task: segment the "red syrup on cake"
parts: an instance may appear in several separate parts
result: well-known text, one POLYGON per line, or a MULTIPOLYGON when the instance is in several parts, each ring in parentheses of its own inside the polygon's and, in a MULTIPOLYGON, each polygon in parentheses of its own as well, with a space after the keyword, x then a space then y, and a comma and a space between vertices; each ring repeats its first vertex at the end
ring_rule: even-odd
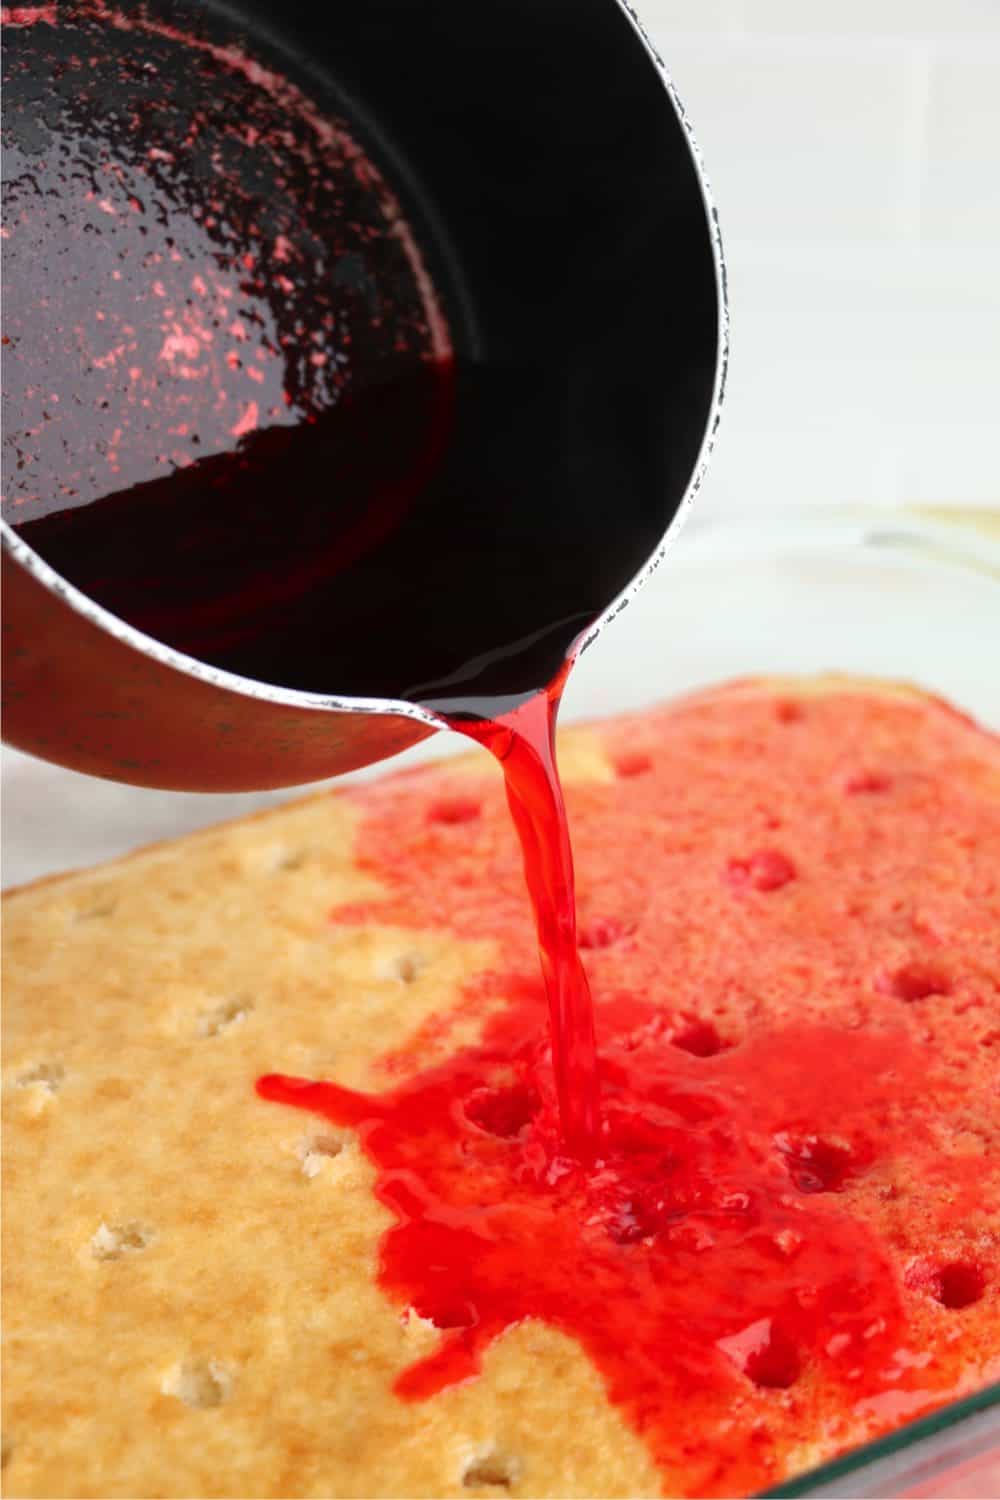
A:
POLYGON ((686 1494, 744 1494, 764 1486, 816 1438, 850 1443, 946 1401, 961 1382, 960 1324, 928 1341, 923 1317, 962 1317, 948 1277, 982 1296, 993 1277, 975 1227, 997 1182, 980 1153, 942 1148, 942 1131, 953 1116, 972 1132, 984 1095, 969 1072, 990 1014, 981 973, 943 962, 949 931, 968 933, 963 890, 996 891, 981 803, 935 779, 961 756, 968 725, 934 707, 927 711, 846 692, 789 714, 766 694, 737 691, 607 732, 608 758, 619 780, 568 789, 583 878, 580 932, 596 1000, 602 1118, 594 1160, 585 1167, 565 1145, 518 858, 498 787, 438 771, 359 790, 358 864, 382 883, 384 897, 334 910, 332 921, 408 928, 495 941, 497 965, 469 982, 453 1013, 434 1017, 378 1069, 384 1085, 367 1093, 277 1074, 258 1081, 260 1096, 354 1129, 377 1174, 375 1192, 397 1220, 381 1240, 379 1282, 395 1305, 429 1319, 441 1333, 438 1348, 398 1375, 399 1396, 416 1401, 475 1376, 490 1344, 530 1318, 575 1338, 601 1373, 609 1398, 646 1443, 669 1487, 681 1471, 686 1494), (923 994, 885 982, 930 945, 952 1019, 929 1055, 923 994), (862 796, 851 789, 852 756, 869 741, 894 768, 891 788, 862 796), (448 1050, 452 1022, 482 1016, 481 1040, 448 1050))
POLYGON ((820 1191, 799 1185, 770 1136, 788 1109, 790 1079, 808 1118, 819 1071, 841 1090, 845 1113, 891 1096, 893 1070, 916 1065, 896 1038, 855 1038, 846 1053, 835 1029, 791 1028, 759 1045, 702 1057, 685 1049, 685 1026, 651 1004, 624 996, 599 1006, 605 1127, 598 1157, 588 1171, 566 1153, 561 1135, 539 999, 529 980, 485 1026, 481 1042, 379 1094, 361 1094, 327 1083, 272 1076, 259 1080, 260 1095, 353 1128, 378 1171, 376 1194, 398 1220, 381 1241, 379 1283, 400 1308, 410 1308, 441 1330, 438 1350, 400 1373, 397 1394, 418 1401, 475 1375, 491 1342, 526 1319, 538 1319, 579 1341, 601 1373, 608 1393, 666 1471, 684 1456, 694 1495, 746 1493, 766 1482, 776 1451, 767 1427, 767 1401, 758 1402, 757 1433, 748 1446, 745 1420, 719 1423, 720 1403, 753 1408, 755 1391, 795 1411, 801 1376, 833 1382, 859 1403, 887 1384, 896 1391, 910 1387, 899 1293, 878 1238, 820 1191))
POLYGON ((708 1066, 684 1019, 625 996, 600 1007, 605 1124, 599 1157, 587 1171, 564 1151, 543 1029, 543 1011, 529 983, 485 1029, 482 1042, 376 1096, 284 1076, 260 1079, 261 1096, 354 1128, 378 1171, 376 1194, 399 1220, 381 1242, 380 1284, 392 1299, 441 1330, 439 1350, 402 1372, 395 1387, 402 1398, 418 1401, 476 1375, 491 1342, 526 1319, 537 1319, 578 1340, 600 1370, 608 1393, 666 1471, 683 1461, 692 1495, 747 1493, 768 1481, 780 1451, 767 1416, 774 1401, 781 1426, 800 1420, 806 1441, 816 1392, 837 1391, 849 1414, 887 1401, 909 1416, 941 1400, 907 1343, 897 1279, 877 1236, 835 1204, 845 1177, 872 1164, 864 1144, 843 1151, 835 1174, 823 1172, 824 1143, 806 1133, 792 1146, 779 1126, 794 1108, 802 1118, 815 1117, 815 1079, 838 1091, 840 1122, 891 1108, 901 1078, 919 1087, 920 1057, 901 1035, 844 1037, 836 1027, 793 1026, 752 1046, 715 1053, 708 1066), (730 1402, 736 1420, 719 1420, 730 1402))

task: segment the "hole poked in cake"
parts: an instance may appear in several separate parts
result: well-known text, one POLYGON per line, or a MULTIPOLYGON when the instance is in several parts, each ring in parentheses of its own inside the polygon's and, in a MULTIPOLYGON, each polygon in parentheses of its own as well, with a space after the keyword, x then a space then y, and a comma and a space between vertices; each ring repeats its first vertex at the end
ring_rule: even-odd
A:
POLYGON ((796 1187, 803 1193, 841 1192, 847 1184, 866 1164, 847 1141, 811 1133, 779 1132, 774 1137, 774 1143, 783 1158, 788 1173, 796 1187))
POLYGON ((588 918, 581 922, 578 932, 578 943, 580 948, 588 951, 605 949, 621 942, 636 933, 637 924, 613 916, 588 918))
POLYGON ((110 897, 102 897, 75 911, 72 919, 77 923, 105 920, 113 916, 117 908, 117 900, 110 897))
POLYGON ((274 856, 272 866, 273 871, 277 873, 285 873, 299 870, 305 865, 308 855, 307 851, 300 847, 281 848, 274 856))
POLYGON ((724 1040, 713 1023, 694 1016, 686 1016, 680 1018, 670 1033, 669 1038, 671 1045, 695 1057, 706 1058, 714 1056, 729 1049, 731 1044, 724 1040))
POLYGON ((795 1343, 775 1318, 762 1318, 735 1334, 718 1340, 718 1347, 755 1385, 768 1389, 786 1389, 793 1385, 801 1373, 801 1359, 795 1343))
POLYGON ((640 750, 631 750, 622 752, 612 757, 612 765, 617 777, 624 779, 631 779, 649 772, 652 768, 653 762, 651 755, 647 752, 640 750))
POLYGON ((925 1260, 916 1263, 907 1270, 904 1280, 908 1286, 929 1295, 943 1307, 952 1310, 960 1310, 973 1305, 980 1301, 986 1289, 987 1279, 982 1267, 972 1258, 957 1258, 937 1264, 925 1260))
POLYGON ((473 1304, 456 1296, 446 1287, 429 1289, 413 1304, 412 1311, 419 1317, 443 1332, 474 1327, 479 1321, 477 1312, 473 1304))
POLYGON ((205 1038, 218 1037, 243 1025, 246 1021, 254 1008, 252 1001, 245 997, 234 997, 204 1009, 199 1014, 196 1027, 198 1036, 205 1038))
POLYGON ((322 1171, 326 1162, 333 1160, 340 1156, 348 1143, 348 1137, 328 1131, 312 1136, 303 1138, 296 1147, 296 1153, 301 1163, 301 1170, 304 1176, 310 1179, 317 1177, 322 1171))
POLYGON ((475 822, 481 817, 482 808, 479 799, 466 795, 456 794, 437 798, 428 806, 427 817, 429 822, 447 826, 455 826, 475 822))
POLYGON ((375 971, 378 978, 392 980, 405 985, 410 985, 416 982, 427 967, 428 961, 424 955, 415 951, 389 952, 380 955, 375 966, 375 971))
POLYGON ((888 791, 891 786, 891 779, 888 774, 875 768, 856 768, 842 774, 840 778, 841 788, 846 795, 853 796, 877 795, 888 791))
POLYGON ((938 1268, 935 1279, 934 1294, 942 1306, 951 1309, 961 1309, 972 1305, 982 1298, 986 1285, 986 1278, 981 1268, 970 1260, 955 1260, 947 1263, 938 1268))
POLYGON ((191 1357, 179 1362, 169 1370, 162 1380, 161 1388, 162 1394, 175 1398, 191 1409, 209 1409, 221 1406, 231 1397, 233 1385, 232 1372, 226 1365, 216 1360, 191 1357))
POLYGON ((524 1467, 517 1457, 497 1446, 483 1451, 466 1463, 461 1474, 461 1483, 465 1489, 496 1489, 508 1491, 518 1482, 524 1467))
POLYGON ((62 1064, 57 1062, 39 1062, 25 1068, 16 1075, 14 1081, 15 1087, 19 1089, 36 1089, 50 1096, 58 1092, 65 1079, 65 1070, 62 1064))
POLYGON ((752 890, 765 893, 779 890, 796 879, 797 871, 794 862, 780 850, 767 848, 755 851, 746 857, 731 858, 726 865, 725 875, 728 884, 737 890, 752 890))
POLYGON ((619 1043, 626 1052, 649 1047, 657 1048, 666 1043, 698 1058, 709 1058, 731 1049, 737 1043, 722 1036, 715 1024, 692 1012, 669 1013, 665 1012, 652 1017, 619 1038, 619 1043))
POLYGON ((42 1061, 23 1067, 13 1075, 10 1081, 19 1098, 19 1108, 29 1117, 38 1118, 50 1108, 63 1087, 65 1079, 65 1069, 61 1063, 42 1061))
POLYGON ((492 1088, 484 1087, 476 1090, 463 1101, 463 1112, 470 1123, 487 1134, 502 1139, 516 1139, 527 1128, 541 1103, 535 1090, 523 1083, 517 1082, 508 1086, 492 1088))
POLYGON ((145 1250, 156 1236, 152 1228, 137 1221, 109 1224, 102 1221, 89 1242, 90 1253, 96 1261, 116 1261, 145 1250))
POLYGON ((949 977, 939 966, 919 961, 913 961, 883 972, 876 977, 875 987, 879 992, 910 1003, 925 999, 933 995, 947 995, 951 993, 951 983, 949 977))
POLYGON ((674 1205, 667 1190, 653 1182, 635 1185, 628 1194, 621 1199, 607 1221, 607 1232, 616 1245, 628 1246, 655 1239, 666 1227, 674 1213, 674 1205))

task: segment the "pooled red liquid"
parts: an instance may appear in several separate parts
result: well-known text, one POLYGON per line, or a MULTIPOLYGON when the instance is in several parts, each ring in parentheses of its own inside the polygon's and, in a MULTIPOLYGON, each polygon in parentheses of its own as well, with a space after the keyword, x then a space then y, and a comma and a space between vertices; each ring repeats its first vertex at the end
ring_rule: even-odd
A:
POLYGON ((486 1026, 482 1042, 378 1096, 280 1076, 261 1079, 260 1094, 357 1129, 363 1148, 379 1167, 377 1195, 400 1221, 382 1240, 380 1280, 388 1294, 441 1329, 440 1349, 402 1373, 398 1394, 419 1400, 475 1374, 489 1342, 524 1318, 537 1318, 579 1340, 603 1374, 608 1391, 663 1465, 678 1462, 678 1423, 690 1429, 684 1450, 699 1481, 690 1493, 744 1493, 766 1479, 771 1446, 765 1433, 749 1452, 742 1431, 718 1432, 719 1394, 746 1403, 748 1389, 792 1391, 809 1362, 861 1400, 887 1380, 906 1388, 901 1306, 892 1271, 874 1233, 837 1209, 834 1190, 802 1183, 773 1139, 792 1111, 805 1120, 815 1115, 815 1080, 821 1069, 838 1095, 841 1124, 891 1100, 900 1068, 909 1075, 918 1062, 902 1036, 856 1037, 846 1051, 836 1029, 802 1025, 760 1044, 701 1057, 685 1046, 685 1021, 623 995, 599 1008, 605 1120, 598 1157, 588 1171, 566 1153, 562 1142, 541 1006, 530 985, 486 1026))
MULTIPOLYGON (((601 1112, 592 1162, 581 1165, 560 1130, 559 1030, 546 1037, 544 992, 534 973, 519 858, 496 786, 435 771, 360 790, 359 864, 382 883, 385 897, 334 911, 337 924, 380 923, 496 941, 497 965, 469 982, 455 1016, 484 1015, 481 1039, 447 1054, 450 1017, 435 1016, 384 1068, 387 1087, 375 1093, 275 1075, 259 1080, 260 1095, 353 1128, 377 1171, 377 1195, 398 1220, 381 1241, 379 1282, 390 1298, 440 1329, 439 1347, 399 1375, 397 1393, 416 1401, 476 1375, 490 1342, 525 1319, 538 1319, 577 1340, 601 1373, 609 1398, 649 1446, 669 1494, 746 1495, 801 1465, 809 1443, 850 1443, 942 1403, 962 1384, 976 1348, 962 1345, 962 1310, 992 1296, 996 1278, 985 1215, 1000 1183, 974 1141, 989 1136, 990 989, 968 921, 968 891, 985 913, 1000 901, 988 847, 997 833, 975 780, 949 784, 948 766, 970 763, 969 727, 940 709, 844 694, 807 705, 794 720, 764 693, 715 697, 610 731, 606 748, 619 780, 568 789, 582 873, 581 932, 596 1001, 601 1112), (949 1005, 930 1052, 926 987, 885 984, 883 975, 914 971, 931 950, 949 1005), (879 797, 855 795, 845 771, 869 743, 894 773, 879 797)), ((542 723, 537 703, 520 720, 542 723)))

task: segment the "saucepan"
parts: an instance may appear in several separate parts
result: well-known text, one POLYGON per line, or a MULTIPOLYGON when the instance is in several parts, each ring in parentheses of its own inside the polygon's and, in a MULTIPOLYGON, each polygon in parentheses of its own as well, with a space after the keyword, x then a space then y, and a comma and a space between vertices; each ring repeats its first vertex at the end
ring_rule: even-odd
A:
POLYGON ((11 10, 5 45, 7 223, 3 544, 5 739, 23 750, 77 770, 150 787, 207 791, 263 790, 336 775, 391 755, 440 728, 449 672, 427 688, 422 656, 432 642, 443 663, 490 662, 503 642, 525 642, 512 689, 547 682, 567 653, 590 643, 656 564, 698 487, 719 415, 728 343, 719 229, 686 117, 660 62, 628 7, 610 0, 355 0, 339 5, 258 0, 69 0, 11 10), (254 591, 241 593, 197 545, 220 518, 253 541, 254 591), (338 544, 356 565, 315 605, 328 513, 316 499, 327 475, 339 498, 338 544), (298 592, 291 597, 272 563, 295 533, 298 592), (244 670, 238 644, 253 629, 255 670, 244 670), (165 575, 185 580, 183 594, 163 594, 165 575))

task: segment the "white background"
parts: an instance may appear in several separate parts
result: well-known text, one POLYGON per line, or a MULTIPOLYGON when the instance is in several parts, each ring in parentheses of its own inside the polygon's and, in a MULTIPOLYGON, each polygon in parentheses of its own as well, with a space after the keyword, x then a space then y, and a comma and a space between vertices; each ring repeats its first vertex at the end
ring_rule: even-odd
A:
POLYGON ((729 270, 733 328, 731 379, 722 429, 702 503, 715 510, 777 503, 996 504, 1000 499, 997 441, 1000 413, 1000 0, 639 0, 638 12, 672 76, 701 146, 720 214, 729 270))

